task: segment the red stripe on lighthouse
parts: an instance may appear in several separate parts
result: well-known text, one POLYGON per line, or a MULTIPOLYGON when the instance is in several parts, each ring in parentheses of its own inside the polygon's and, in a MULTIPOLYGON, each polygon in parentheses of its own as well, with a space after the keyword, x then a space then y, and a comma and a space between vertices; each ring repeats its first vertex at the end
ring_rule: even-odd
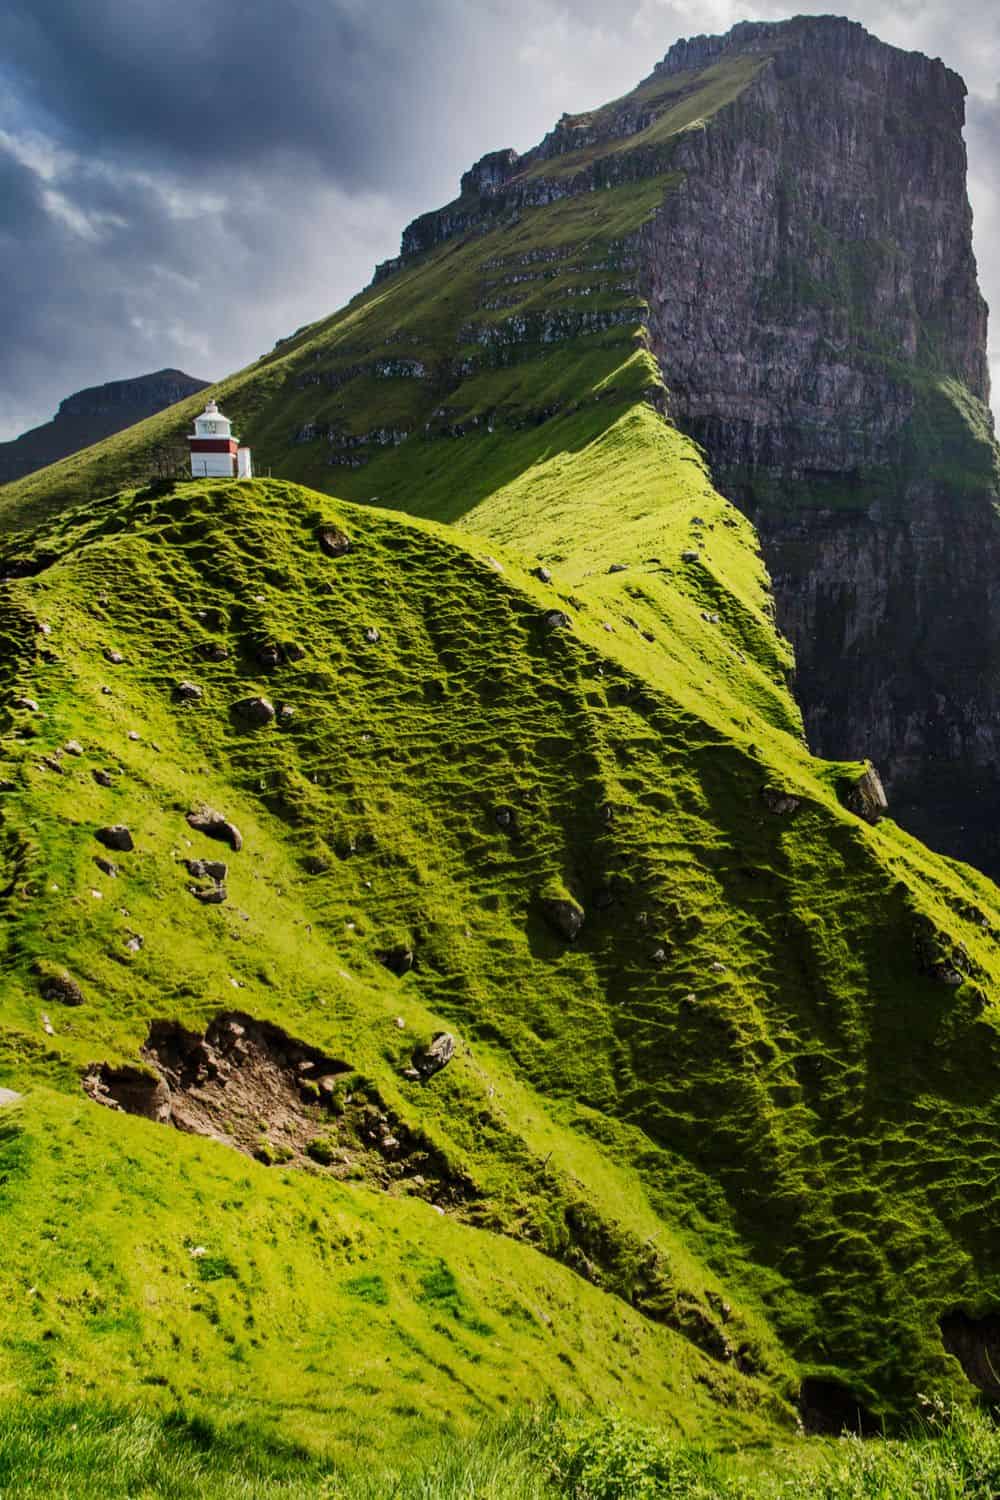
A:
POLYGON ((237 444, 235 440, 229 439, 190 439, 190 449, 192 453, 228 453, 234 456, 237 452, 237 444))

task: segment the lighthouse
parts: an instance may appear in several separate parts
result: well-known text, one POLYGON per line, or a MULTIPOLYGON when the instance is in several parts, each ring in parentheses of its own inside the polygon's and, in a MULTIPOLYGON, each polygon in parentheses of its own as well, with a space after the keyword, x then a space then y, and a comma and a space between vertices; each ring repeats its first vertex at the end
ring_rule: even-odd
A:
POLYGON ((251 451, 249 447, 239 445, 239 439, 231 434, 231 422, 219 409, 214 400, 209 400, 204 411, 195 419, 195 431, 188 436, 192 478, 221 477, 247 479, 252 477, 251 451))

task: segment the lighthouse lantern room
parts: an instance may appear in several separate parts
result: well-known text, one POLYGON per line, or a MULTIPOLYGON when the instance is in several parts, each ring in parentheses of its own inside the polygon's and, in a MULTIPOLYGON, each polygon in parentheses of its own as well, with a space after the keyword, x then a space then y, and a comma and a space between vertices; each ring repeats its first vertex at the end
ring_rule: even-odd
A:
POLYGON ((222 414, 214 400, 209 400, 204 411, 195 419, 195 430, 188 438, 191 460, 191 473, 194 478, 219 477, 247 479, 252 477, 251 448, 239 446, 239 441, 231 432, 231 421, 222 414))

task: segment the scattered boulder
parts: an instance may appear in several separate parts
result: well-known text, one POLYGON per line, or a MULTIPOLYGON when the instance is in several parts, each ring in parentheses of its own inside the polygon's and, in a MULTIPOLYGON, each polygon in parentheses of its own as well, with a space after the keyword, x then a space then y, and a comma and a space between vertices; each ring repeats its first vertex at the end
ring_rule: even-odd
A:
POLYGON ((40 995, 47 1001, 73 1007, 83 1005, 85 997, 79 984, 67 970, 50 964, 41 959, 35 965, 35 972, 38 977, 40 995))
POLYGON ((220 643, 209 641, 201 644, 198 649, 198 653, 203 660, 218 663, 227 659, 229 654, 228 648, 220 643))
POLYGON ((108 825, 95 831, 95 838, 105 847, 109 849, 124 852, 128 852, 134 850, 134 843, 131 833, 125 824, 108 825))
POLYGON ((259 696, 241 700, 233 705, 231 711, 232 717, 240 726, 253 729, 263 727, 275 719, 275 708, 267 697, 259 696))
POLYGON ((106 660, 113 665, 119 665, 124 664, 125 658, 123 654, 115 649, 111 648, 106 648, 103 654, 106 660))
POLYGON ((497 826, 505 832, 517 833, 517 814, 515 809, 506 805, 502 805, 494 810, 494 820, 497 826))
POLYGON ((295 715, 295 708, 289 704, 283 704, 280 708, 278 714, 278 724, 283 727, 288 727, 294 719, 295 715))
POLYGON ((210 607, 196 611, 195 617, 210 630, 222 630, 226 624, 226 615, 220 607, 210 607))
POLYGON ((627 565, 622 563, 612 563, 608 569, 608 574, 615 574, 627 571, 627 565))
POLYGON ((687 549, 681 553, 681 560, 686 563, 698 562, 700 554, 697 549, 687 549))
POLYGON ((552 579, 552 573, 545 565, 540 565, 533 570, 533 576, 543 583, 551 583, 552 579))
POLYGON ((584 923, 584 910, 571 896, 547 896, 542 898, 542 910, 546 921, 554 933, 568 941, 575 941, 584 923))
POLYGON ((274 643, 267 643, 256 652, 257 660, 262 667, 268 670, 273 669, 282 663, 284 655, 280 646, 274 643))
POLYGON ((113 779, 110 773, 106 770, 99 768, 93 768, 92 775, 95 782, 102 787, 111 787, 113 783, 113 779))
POLYGON ((118 873, 118 867, 111 861, 102 856, 94 856, 94 863, 103 873, 111 877, 116 877, 118 873))
POLYGON ((771 785, 765 785, 761 790, 760 796, 768 810, 776 815, 783 816, 793 814, 799 808, 801 801, 799 797, 779 787, 771 785))
POLYGON ((412 969, 414 964, 414 956, 411 948, 403 944, 398 944, 387 950, 379 951, 376 955, 379 961, 392 973, 401 978, 412 969))
POLYGON ((919 968, 933 981, 950 988, 958 988, 972 975, 977 972, 963 943, 957 943, 945 932, 937 927, 933 920, 925 914, 919 914, 914 921, 914 947, 919 968))
POLYGON ((289 662, 296 662, 304 659, 306 655, 305 649, 298 643, 293 642, 291 643, 286 643, 283 648, 285 659, 289 662))
POLYGON ((208 879, 219 882, 226 881, 228 867, 224 862, 219 861, 196 859, 185 859, 184 863, 190 875, 197 879, 208 879))
POLYGON ((868 761, 864 770, 856 779, 842 783, 840 790, 841 800, 846 808, 871 825, 875 826, 888 811, 888 801, 877 769, 868 761))
POLYGON ((327 556, 335 558, 342 557, 350 551, 352 546, 351 540, 345 531, 331 523, 323 523, 317 530, 317 538, 321 551, 327 556))
POLYGON ((13 703, 13 707, 34 713, 39 713, 39 705, 37 701, 29 697, 23 696, 14 697, 13 703))
POLYGON ((376 627, 372 626, 365 629, 364 636, 367 643, 374 644, 380 640, 380 633, 376 627))
POLYGON ((220 884, 214 884, 207 887, 188 887, 191 893, 201 904, 223 904, 227 901, 228 895, 226 887, 220 884))
POLYGON ((453 1058, 456 1048, 455 1040, 452 1034, 447 1032, 440 1032, 435 1034, 431 1042, 425 1046, 416 1048, 412 1055, 413 1066, 421 1080, 425 1082, 435 1074, 443 1069, 453 1058))
POLYGON ((235 852, 239 852, 243 846, 242 836, 236 826, 221 813, 207 806, 202 806, 186 814, 186 820, 191 828, 208 836, 228 843, 235 852))
POLYGON ((174 696, 178 701, 187 702, 200 700, 203 696, 203 688, 187 680, 177 683, 174 689, 174 696))
POLYGON ((63 748, 66 753, 75 756, 82 756, 84 752, 83 746, 76 740, 72 740, 67 741, 63 748))
POLYGON ((552 610, 547 612, 544 617, 544 623, 547 630, 552 631, 568 628, 570 624, 570 620, 564 612, 556 610, 552 610))
POLYGON ((0 1108, 12 1105, 20 1101, 23 1096, 19 1093, 6 1087, 0 1087, 0 1108))

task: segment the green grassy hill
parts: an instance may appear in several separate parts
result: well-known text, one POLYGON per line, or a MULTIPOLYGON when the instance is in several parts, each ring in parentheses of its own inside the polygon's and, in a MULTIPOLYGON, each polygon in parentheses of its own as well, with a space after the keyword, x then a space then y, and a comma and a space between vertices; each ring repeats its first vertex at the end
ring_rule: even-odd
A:
POLYGON ((6 1268, 0 1386, 7 1396, 192 1409, 249 1423, 350 1463, 408 1460, 525 1402, 588 1405, 722 1444, 792 1439, 801 1414, 813 1429, 906 1421, 922 1393, 964 1404, 975 1392, 940 1330, 988 1390, 992 1327, 958 1319, 992 1311, 1000 1254, 992 1224, 998 1154, 1000 898, 991 882, 850 809, 863 769, 809 756, 752 527, 713 487, 700 453, 668 423, 627 275, 628 241, 671 186, 667 132, 662 173, 534 207, 420 258, 213 392, 281 481, 146 483, 155 450, 185 428, 198 398, 0 493, 5 581, 0 599, 2 930, 0 1084, 24 1097, 0 1110, 0 1179, 6 1268), (177 1129, 104 1104, 163 1112, 152 1063, 166 1070, 177 1129), (444 1032, 455 1054, 432 1073, 426 1048, 444 1032))

